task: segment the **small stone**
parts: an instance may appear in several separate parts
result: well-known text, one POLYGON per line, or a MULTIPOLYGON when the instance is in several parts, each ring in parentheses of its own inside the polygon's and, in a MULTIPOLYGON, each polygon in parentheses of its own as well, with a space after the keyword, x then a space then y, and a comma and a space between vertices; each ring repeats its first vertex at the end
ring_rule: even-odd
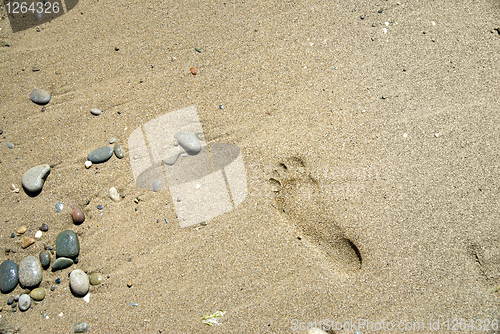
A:
POLYGON ((129 288, 132 287, 133 284, 131 280, 128 280, 127 283, 127 285, 129 288))
POLYGON ((81 209, 76 205, 74 204, 70 204, 70 206, 72 210, 72 215, 73 223, 77 225, 78 225, 84 222, 85 220, 85 215, 81 209))
POLYGON ((52 270, 53 272, 59 270, 65 269, 73 265, 74 261, 71 259, 63 257, 60 257, 54 261, 52 265, 52 270))
POLYGON ((190 71, 192 75, 196 75, 197 73, 197 69, 193 67, 192 68, 191 66, 190 71))
POLYGON ((40 165, 32 168, 25 172, 22 178, 22 184, 24 188, 27 193, 37 194, 41 191, 44 184, 45 180, 50 173, 51 169, 49 165, 40 165))
POLYGON ((181 202, 181 198, 179 196, 177 199, 177 202, 181 202))
POLYGON ((50 290, 53 291, 56 289, 56 285, 52 284, 54 285, 51 285, 50 290))
POLYGON ((96 286, 94 285, 99 285, 103 282, 104 278, 102 274, 98 273, 92 273, 89 278, 89 281, 91 285, 96 286))
POLYGON ((56 211, 59 213, 61 212, 64 206, 63 203, 60 202, 56 204, 55 207, 56 211))
POLYGON ((111 147, 107 146, 103 146, 99 148, 98 148, 93 151, 88 155, 87 159, 93 163, 101 163, 105 162, 110 159, 113 154, 113 150, 111 147))
POLYGON ((17 302, 18 302, 20 295, 19 294, 15 294, 14 297, 14 301, 17 302))
POLYGON ((18 193, 19 193, 19 190, 14 183, 11 183, 10 186, 10 188, 13 192, 18 193))
POLYGON ((360 18, 361 19, 363 20, 365 17, 364 15, 361 15, 360 18))
POLYGON ((42 230, 41 232, 40 230, 36 232, 34 237, 36 238, 34 239, 40 239, 42 236, 42 230))
POLYGON ((32 290, 29 295, 33 300, 38 301, 42 301, 45 297, 45 290, 42 288, 36 288, 32 290))
POLYGON ((40 68, 38 66, 34 65, 32 67, 32 71, 35 72, 41 71, 40 70, 40 68))
POLYGON ((66 230, 58 234, 56 238, 56 253, 58 257, 63 257, 72 258, 76 257, 79 253, 80 248, 79 241, 77 236, 72 230, 66 230))
POLYGON ((125 155, 122 148, 121 147, 117 142, 114 146, 113 150, 117 158, 120 159, 124 158, 125 155))
POLYGON ((59 278, 58 277, 55 281, 56 284, 60 284, 61 283, 61 279, 59 278))
POLYGON ((379 13, 383 13, 383 9, 379 9, 378 12, 379 13))
POLYGON ((49 229, 48 225, 46 223, 42 223, 42 224, 39 228, 39 230, 43 232, 47 232, 49 229))
POLYGON ((109 144, 111 144, 115 143, 116 139, 115 138, 111 138, 109 141, 109 144))
POLYGON ((35 89, 31 91, 29 95, 30 99, 35 103, 40 105, 44 105, 48 103, 49 102, 51 98, 50 94, 46 91, 42 89, 35 89))
POLYGON ((74 333, 86 333, 89 329, 89 325, 85 322, 80 321, 78 322, 77 322, 73 325, 73 329, 74 333))
POLYGON ((120 50, 118 46, 114 48, 115 51, 119 51, 120 50))
POLYGON ((50 265, 51 259, 51 255, 49 251, 45 250, 39 253, 39 258, 41 265, 43 269, 47 269, 50 265))
POLYGON ((19 298, 19 310, 24 312, 24 311, 28 310, 31 305, 31 297, 27 294, 22 294, 19 298))
POLYGON ((88 293, 89 289, 89 278, 87 274, 81 270, 80 269, 76 269, 71 272, 69 279, 70 283, 70 287, 72 291, 76 296, 81 297, 85 296, 88 293))
POLYGON ((11 234, 11 238, 15 238, 16 235, 13 231, 11 234))
POLYGON ((35 243, 35 239, 31 237, 25 236, 24 235, 21 241, 21 247, 24 249, 28 247, 34 243, 35 243))
POLYGON ((163 161, 163 163, 168 165, 172 165, 176 162, 178 158, 181 153, 181 149, 177 146, 176 146, 174 147, 173 147, 163 161))
POLYGON ((86 161, 85 162, 85 168, 87 168, 87 169, 91 167, 92 166, 92 162, 88 160, 86 161))
POLYGON ((14 296, 10 296, 7 301, 8 306, 9 305, 12 305, 14 302, 14 296))
POLYGON ((5 142, 4 144, 7 148, 12 149, 14 148, 14 144, 13 144, 9 142, 5 142))
POLYGON ((103 210, 103 205, 99 204, 98 206, 97 204, 97 209, 99 210, 103 210))
POLYGON ((7 260, 2 262, 0 266, 0 291, 3 293, 8 293, 12 291, 17 286, 18 282, 18 266, 12 260, 7 260))
POLYGON ((195 155, 199 153, 201 150, 201 144, 197 136, 192 133, 188 131, 183 130, 179 130, 174 136, 175 138, 179 143, 179 144, 187 153, 191 155, 195 155))
POLYGON ((224 109, 224 107, 221 103, 221 105, 219 105, 219 109, 222 110, 224 109))
POLYGON ((28 229, 24 226, 19 227, 17 230, 16 228, 16 233, 20 234, 24 234, 26 231, 28 229))
POLYGON ((118 202, 120 199, 120 197, 115 187, 113 187, 109 189, 109 196, 113 201, 118 202))
POLYGON ((92 108, 90 111, 91 114, 97 116, 101 115, 102 113, 102 111, 98 109, 92 108))
POLYGON ((19 282, 23 288, 33 288, 38 286, 42 280, 42 270, 41 265, 39 259, 34 256, 28 256, 22 260, 19 266, 19 282))
POLYGON ((154 181, 152 185, 152 189, 155 193, 156 192, 160 189, 162 183, 160 179, 158 179, 154 181))

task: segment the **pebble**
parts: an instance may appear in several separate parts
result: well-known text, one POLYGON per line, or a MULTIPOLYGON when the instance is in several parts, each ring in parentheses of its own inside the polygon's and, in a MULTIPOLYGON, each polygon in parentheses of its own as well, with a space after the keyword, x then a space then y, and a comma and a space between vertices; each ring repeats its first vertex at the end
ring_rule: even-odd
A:
POLYGON ((18 282, 18 266, 12 260, 7 260, 2 262, 0 266, 0 291, 3 293, 8 293, 12 291, 17 286, 18 282))
POLYGON ((191 66, 190 71, 192 75, 196 75, 197 73, 197 69, 193 67, 192 68, 191 66))
POLYGON ((113 187, 109 189, 109 196, 113 201, 118 202, 120 199, 120 197, 115 187, 113 187))
POLYGON ((24 235, 21 241, 21 247, 24 249, 35 243, 35 239, 31 237, 25 236, 24 235))
POLYGON ((80 269, 76 269, 71 272, 69 279, 70 283, 70 287, 73 293, 77 296, 82 297, 86 295, 88 293, 89 289, 89 278, 87 274, 81 270, 80 269))
POLYGON ((9 305, 12 305, 14 302, 14 297, 12 296, 10 296, 7 301, 8 306, 9 305))
POLYGON ((56 284, 60 284, 61 283, 61 279, 59 278, 58 277, 55 281, 56 284))
POLYGON ((28 256, 22 260, 19 266, 19 281, 20 285, 24 288, 32 288, 38 286, 42 280, 42 270, 41 265, 39 259, 34 256, 28 256))
POLYGON ((116 140, 115 138, 111 138, 109 141, 109 144, 113 144, 116 140))
POLYGON ((24 311, 28 310, 31 305, 31 297, 27 294, 22 294, 19 298, 19 310, 24 312, 24 311))
POLYGON ((38 301, 42 301, 45 297, 45 290, 42 288, 36 288, 32 290, 29 295, 33 300, 38 301))
POLYGON ((49 229, 48 225, 46 223, 42 223, 42 224, 39 228, 39 230, 43 232, 47 232, 49 229))
POLYGON ((96 286, 94 285, 99 285, 103 282, 104 278, 102 274, 98 273, 92 273, 89 278, 89 281, 91 285, 96 286))
POLYGON ((321 329, 317 328, 310 328, 307 332, 307 334, 327 334, 326 332, 321 329))
POLYGON ((56 204, 55 207, 56 211, 59 213, 61 212, 64 206, 64 204, 60 202, 56 204))
POLYGON ((29 95, 30 98, 34 103, 42 105, 47 104, 50 100, 51 98, 50 93, 42 89, 33 89, 29 95))
POLYGON ((10 188, 13 192, 18 193, 19 193, 19 188, 17 188, 15 184, 11 183, 10 186, 10 188))
POLYGON ((19 227, 17 230, 16 228, 16 233, 20 234, 24 234, 26 231, 28 229, 24 226, 19 227))
POLYGON ((98 109, 94 108, 93 107, 90 111, 91 114, 97 116, 98 116, 102 114, 102 111, 98 109))
POLYGON ((85 217, 84 213, 78 206, 74 204, 70 204, 70 206, 72 210, 72 215, 73 223, 78 225, 84 222, 85 221, 85 217))
POLYGON ((51 259, 51 255, 49 251, 45 250, 39 253, 39 257, 40 263, 43 269, 47 269, 50 265, 51 259))
POLYGON ((42 230, 41 232, 40 230, 36 232, 34 237, 36 238, 34 239, 40 239, 42 236, 42 230))
POLYGON ((13 144, 9 142, 5 142, 4 144, 7 148, 12 149, 14 148, 14 144, 13 144))
POLYGON ((85 162, 85 168, 87 168, 87 169, 91 167, 92 166, 92 162, 88 160, 86 161, 85 162))
POLYGON ((128 288, 132 287, 133 283, 132 284, 132 280, 128 280, 127 283, 127 287, 130 287, 128 288))
POLYGON ((54 285, 51 285, 50 290, 53 291, 56 289, 56 285, 52 284, 54 285))
POLYGON ((70 267, 74 262, 72 259, 64 257, 59 257, 53 262, 52 266, 52 270, 53 272, 55 271, 64 269, 70 267))
POLYGON ((191 155, 195 155, 199 153, 201 150, 201 144, 197 136, 192 133, 188 131, 183 130, 179 130, 174 136, 175 138, 179 143, 179 144, 187 153, 191 155))
POLYGON ((125 155, 122 148, 121 147, 117 142, 114 146, 113 150, 117 158, 120 159, 124 158, 125 155))
POLYGON ((79 241, 77 235, 73 231, 69 230, 64 231, 59 233, 56 239, 56 253, 58 257, 64 257, 71 258, 76 257, 79 253, 80 248, 79 241))
POLYGON ((172 148, 165 159, 163 159, 163 163, 167 164, 168 165, 172 165, 176 162, 178 158, 181 153, 181 149, 177 146, 172 148))
POLYGON ((152 189, 155 193, 156 192, 160 189, 161 184, 161 180, 158 179, 154 181, 152 185, 152 189))
POLYGON ((37 193, 41 191, 44 184, 45 180, 50 173, 51 169, 49 165, 40 165, 32 168, 25 172, 22 178, 22 184, 25 190, 30 193, 37 193))
POLYGON ((111 147, 107 146, 103 146, 94 150, 88 155, 87 159, 93 163, 101 163, 105 162, 110 159, 113 154, 113 150, 111 147))
POLYGON ((89 325, 85 322, 80 321, 78 322, 77 322, 73 325, 73 329, 74 333, 86 333, 89 329, 89 325))

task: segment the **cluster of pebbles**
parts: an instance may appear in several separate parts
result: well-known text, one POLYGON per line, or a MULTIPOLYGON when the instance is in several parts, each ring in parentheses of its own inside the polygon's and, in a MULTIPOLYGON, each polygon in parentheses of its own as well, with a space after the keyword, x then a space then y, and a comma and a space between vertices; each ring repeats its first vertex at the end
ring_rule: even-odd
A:
MULTIPOLYGON (((55 242, 55 250, 47 245, 39 254, 26 256, 18 264, 11 260, 5 260, 0 265, 0 291, 3 295, 12 293, 18 285, 24 290, 22 294, 10 295, 6 303, 10 306, 9 310, 14 312, 18 309, 23 312, 28 311, 33 304, 44 300, 47 292, 42 286, 44 271, 50 270, 54 272, 61 271, 78 263, 78 257, 80 253, 80 245, 79 238, 73 230, 69 229, 58 233, 55 242)), ((69 287, 73 296, 86 299, 91 285, 100 285, 104 279, 103 275, 97 272, 89 275, 80 269, 73 269, 69 275, 69 287)), ((27 195, 32 197, 36 196, 41 192, 45 182, 51 171, 51 167, 47 165, 39 165, 29 169, 22 175, 22 186, 27 195)), ((121 160, 125 155, 120 145, 116 142, 114 147, 104 146, 97 148, 88 154, 84 167, 88 168, 94 163, 102 163, 108 161, 114 153, 121 160)), ((27 249, 48 230, 48 225, 44 223, 35 234, 35 238, 23 235, 27 230, 24 225, 16 230, 17 235, 22 236, 20 245, 23 249, 27 249)), ((35 89, 28 95, 35 104, 44 105, 50 102, 51 97, 49 93, 41 89, 35 89)), ((85 215, 81 208, 74 204, 69 204, 74 225, 81 225, 85 220, 85 215)), ((74 333, 84 333, 90 328, 86 322, 76 322, 73 327, 74 333)), ((109 193, 111 199, 115 201, 120 200, 117 190, 113 186, 109 193)), ((50 288, 51 292, 55 290, 61 279, 57 278, 50 288)), ((59 203, 55 206, 58 212, 62 211, 63 203, 59 203)), ((13 192, 19 192, 18 188, 12 183, 10 187, 13 192)), ((91 113, 97 115, 101 113, 96 109, 92 109, 91 113)), ((11 237, 15 237, 16 233, 12 233, 11 237)), ((5 308, 0 307, 0 312, 5 308)))

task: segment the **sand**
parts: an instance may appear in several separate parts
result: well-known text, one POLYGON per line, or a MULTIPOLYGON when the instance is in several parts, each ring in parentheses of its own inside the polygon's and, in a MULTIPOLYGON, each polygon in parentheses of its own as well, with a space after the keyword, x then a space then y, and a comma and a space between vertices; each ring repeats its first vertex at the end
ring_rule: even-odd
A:
POLYGON ((27 333, 71 333, 74 322, 87 321, 91 333, 301 333, 319 321, 327 331, 332 322, 362 324, 364 320, 376 327, 335 328, 334 333, 373 332, 398 332, 399 325, 420 332, 451 332, 458 319, 477 320, 463 332, 473 332, 499 317, 500 260, 498 194, 500 185, 499 148, 500 6, 497 1, 285 1, 80 1, 73 11, 35 28, 13 33, 6 18, 0 21, 0 52, 1 141, 15 144, 12 150, 0 144, 0 260, 12 259, 18 263, 26 256, 39 254, 44 244, 53 246, 58 232, 71 228, 79 235, 81 247, 80 263, 60 272, 45 271, 41 286, 48 291, 45 300, 26 312, 10 313, 6 294, 1 298, 0 331, 27 333), (196 106, 207 142, 236 144, 242 151, 248 185, 248 196, 236 209, 207 221, 207 225, 180 228, 169 191, 152 192, 136 186, 128 152, 128 139, 133 130, 161 115, 190 106, 196 106), (41 163, 53 166, 42 191, 36 198, 9 190, 10 182, 19 186, 24 171, 41 163), (70 294, 67 273, 76 268, 105 275, 104 284, 91 288, 89 303, 70 294), (86 154, 115 137, 127 156, 85 169, 86 154), (11 239, 10 234, 23 224, 32 236, 44 221, 50 228, 34 245, 22 250, 19 237, 11 239), (53 96, 44 112, 27 97, 32 88, 46 88, 53 96), (81 226, 72 225, 68 203, 80 205, 88 218, 81 226), (202 316, 225 310, 219 326, 209 327, 201 322, 202 316), (126 197, 115 203, 108 196, 110 186, 126 197), (48 290, 58 276, 63 282, 53 291, 48 290), (54 210, 57 202, 66 204, 61 214, 54 210), (90 108, 104 110, 101 116, 90 115, 90 108), (17 251, 4 254, 6 247, 17 251))

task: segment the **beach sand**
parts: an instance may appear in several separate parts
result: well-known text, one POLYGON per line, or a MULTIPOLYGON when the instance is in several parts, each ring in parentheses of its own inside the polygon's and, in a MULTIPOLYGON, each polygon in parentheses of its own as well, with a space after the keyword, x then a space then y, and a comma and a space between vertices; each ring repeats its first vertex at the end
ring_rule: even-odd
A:
MULTIPOLYGON (((93 333, 306 333, 306 329, 321 321, 325 330, 333 323, 383 322, 422 332, 452 332, 455 319, 478 320, 463 332, 472 332, 499 317, 500 258, 499 233, 500 125, 500 6, 498 1, 264 1, 80 1, 73 11, 35 28, 13 33, 3 7, 0 23, 0 118, 1 141, 15 144, 12 150, 0 144, 0 261, 10 259, 18 263, 27 255, 38 255, 45 245, 54 247, 57 233, 70 228, 78 234, 81 247, 78 264, 59 272, 44 271, 41 286, 48 292, 44 300, 25 312, 9 312, 8 296, 25 291, 20 286, 0 299, 0 332, 37 333, 72 333, 73 323, 85 320, 93 333), (207 143, 233 143, 241 149, 248 185, 247 198, 235 209, 207 221, 207 226, 180 227, 169 191, 147 191, 136 186, 130 162, 128 139, 134 129, 160 116, 190 106, 196 106, 207 143), (11 182, 20 187, 23 172, 41 163, 53 166, 41 193, 35 197, 9 190, 11 182), (89 303, 70 294, 68 274, 73 269, 102 273, 106 278, 103 284, 91 287, 89 303), (111 137, 121 144, 127 156, 85 169, 87 153, 108 143, 111 137), (33 236, 43 222, 50 230, 26 250, 20 247, 21 236, 9 237, 19 226, 27 226, 26 235, 33 236), (53 97, 44 112, 27 97, 33 88, 47 89, 53 97), (88 218, 82 225, 73 225, 68 203, 80 205, 88 218), (200 317, 225 310, 219 326, 208 327, 200 317), (112 186, 125 198, 113 203, 107 193, 112 186), (59 201, 66 205, 60 214, 53 208, 59 201), (90 108, 104 110, 101 116, 90 115, 90 108), (62 283, 49 291, 57 277, 62 283), (439 328, 429 327, 439 319, 439 328)), ((334 333, 388 332, 388 328, 344 327, 334 333)))

